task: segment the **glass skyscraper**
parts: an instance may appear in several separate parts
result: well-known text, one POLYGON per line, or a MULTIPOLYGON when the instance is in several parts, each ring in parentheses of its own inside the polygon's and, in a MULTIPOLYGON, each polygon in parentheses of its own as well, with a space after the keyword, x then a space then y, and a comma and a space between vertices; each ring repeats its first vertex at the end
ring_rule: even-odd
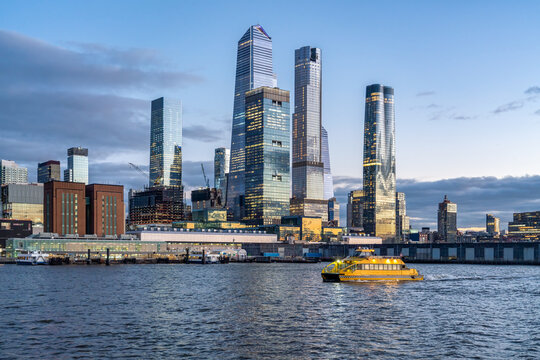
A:
POLYGON ((80 147, 73 147, 67 150, 67 156, 68 154, 67 163, 68 167, 64 172, 64 182, 72 182, 83 183, 87 185, 89 181, 88 164, 88 149, 80 147))
POLYGON ((331 171, 329 150, 328 133, 326 129, 322 126, 322 161, 324 165, 324 196, 323 194, 324 199, 329 199, 334 198, 333 178, 331 171))
POLYGON ((272 55, 272 39, 260 25, 252 25, 245 33, 238 42, 236 77, 233 113, 230 165, 227 194, 227 206, 232 210, 234 219, 238 220, 243 217, 242 210, 244 204, 245 184, 244 176, 245 156, 245 96, 246 92, 263 86, 276 87, 277 83, 273 70, 272 55))
POLYGON ((61 181, 60 162, 55 160, 49 160, 49 161, 38 164, 38 170, 37 179, 38 183, 45 183, 52 180, 61 181))
POLYGON ((396 192, 396 240, 407 241, 410 232, 409 230, 410 220, 406 213, 406 198, 405 193, 401 192, 396 192))
POLYGON ((395 143, 394 94, 394 88, 377 84, 366 87, 365 110, 364 136, 363 180, 364 198, 363 228, 366 233, 383 238, 386 243, 394 241, 396 234, 396 218, 395 214, 396 204, 395 143))
POLYGON ((295 50, 295 111, 293 115, 292 154, 292 186, 291 215, 321 217, 325 223, 328 219, 328 204, 324 196, 324 167, 321 156, 321 137, 322 117, 321 108, 322 104, 321 49, 306 46, 295 50))
POLYGON ((228 148, 221 147, 215 149, 214 164, 214 186, 217 190, 221 190, 223 198, 227 195, 225 194, 227 186, 227 179, 229 171, 230 151, 228 148))
POLYGON ((149 186, 182 186, 182 106, 180 100, 161 97, 153 101, 151 105, 151 122, 150 145, 150 171, 149 186))
POLYGON ((245 164, 245 221, 254 224, 280 224, 282 216, 289 215, 290 181, 290 115, 289 92, 275 88, 262 87, 246 93, 245 112, 246 137, 245 164))

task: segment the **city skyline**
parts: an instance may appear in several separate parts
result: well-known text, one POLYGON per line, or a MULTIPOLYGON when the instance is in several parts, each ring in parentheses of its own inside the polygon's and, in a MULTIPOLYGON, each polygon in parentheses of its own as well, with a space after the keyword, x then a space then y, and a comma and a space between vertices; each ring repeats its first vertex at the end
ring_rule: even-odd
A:
MULTIPOLYGON (((213 50, 223 52, 212 70, 205 62, 193 66, 205 52, 202 46, 174 36, 151 44, 143 39, 107 38, 102 34, 83 35, 78 31, 70 32, 69 39, 58 24, 46 30, 39 21, 20 24, 17 5, 4 3, 1 18, 5 27, 0 37, 2 49, 15 49, 16 60, 28 61, 27 55, 37 51, 44 56, 69 55, 63 58, 61 71, 45 63, 52 71, 40 81, 22 76, 17 88, 7 75, 2 79, 12 90, 1 93, 4 103, 30 86, 39 94, 58 84, 55 102, 49 100, 44 116, 53 116, 48 130, 39 125, 27 130, 27 139, 15 124, 7 123, 13 112, 8 106, 3 123, 9 136, 0 147, 1 158, 14 160, 29 169, 29 180, 34 180, 36 163, 58 158, 64 167, 65 149, 74 143, 91 149, 90 175, 102 182, 118 182, 130 187, 141 187, 142 179, 126 166, 128 161, 147 166, 148 103, 154 97, 170 94, 189 101, 191 109, 186 111, 186 160, 184 169, 189 187, 203 186, 199 162, 210 168, 215 147, 228 146, 231 100, 227 89, 216 100, 215 111, 204 114, 194 98, 202 96, 202 88, 232 89, 235 42, 250 24, 258 22, 273 35, 276 62, 274 71, 279 76, 281 88, 292 89, 291 53, 299 46, 310 42, 325 52, 324 116, 329 133, 336 194, 342 205, 348 191, 361 188, 361 169, 348 168, 343 164, 360 155, 358 140, 348 135, 362 126, 362 87, 373 82, 388 83, 394 85, 400 106, 396 109, 397 157, 397 191, 405 192, 413 226, 436 224, 436 205, 446 192, 460 207, 458 226, 482 226, 487 212, 501 217, 501 226, 510 220, 512 212, 537 210, 539 176, 523 176, 538 173, 532 135, 538 125, 534 122, 539 89, 534 80, 538 72, 527 56, 521 56, 520 70, 504 68, 511 72, 505 76, 512 79, 501 83, 488 78, 488 71, 470 71, 486 64, 472 46, 477 45, 489 55, 500 49, 495 45, 513 36, 524 40, 537 38, 538 28, 529 28, 527 13, 495 2, 488 10, 494 19, 482 21, 497 22, 503 15, 514 22, 506 35, 495 26, 488 27, 493 34, 485 34, 471 19, 485 9, 479 5, 468 6, 471 18, 463 19, 460 31, 452 36, 440 33, 444 23, 438 27, 425 16, 443 8, 450 14, 458 14, 460 6, 434 5, 424 9, 422 25, 434 27, 432 35, 421 34, 419 41, 410 45, 414 51, 399 53, 404 48, 396 45, 405 36, 417 35, 422 26, 407 30, 389 41, 396 46, 378 47, 381 52, 399 54, 399 66, 391 66, 386 60, 378 69, 365 59, 349 78, 359 84, 351 88, 335 70, 347 60, 346 52, 329 43, 328 38, 341 28, 336 23, 326 29, 330 34, 299 32, 287 36, 272 12, 253 20, 256 9, 240 18, 230 17, 220 34, 206 29, 201 37, 216 36, 213 50), (95 55, 107 65, 114 64, 125 70, 123 75, 132 75, 144 58, 152 65, 162 65, 188 45, 196 47, 202 54, 178 57, 174 66, 166 67, 173 75, 169 81, 162 81, 158 73, 146 69, 129 81, 112 75, 108 66, 90 63, 93 79, 78 73, 69 82, 64 79, 74 64, 88 65, 89 57, 95 55), (482 37, 482 44, 466 38, 461 51, 454 45, 448 50, 434 45, 434 54, 426 54, 420 65, 411 65, 412 53, 441 34, 441 43, 452 43, 472 29, 482 37), (516 142, 516 129, 503 127, 517 117, 529 130, 516 142), (69 126, 73 119, 79 120, 82 130, 90 125, 109 130, 101 136, 69 126), (40 142, 32 131, 50 131, 59 149, 52 149, 49 141, 40 142), (456 78, 441 88, 441 76, 436 76, 442 68, 456 78), (449 58, 457 63, 451 66, 436 54, 446 55, 452 50, 457 53, 449 58), (109 100, 102 93, 106 86, 119 95, 109 100), (80 90, 89 84, 98 91, 89 95, 80 90), (473 90, 482 94, 474 97, 474 102, 467 97, 473 90), (159 78, 166 91, 161 91, 153 77, 159 78), (78 104, 77 110, 57 104, 78 104), (532 189, 532 196, 515 187, 532 189), (182 84, 173 91, 172 79, 182 84), (106 81, 98 76, 107 73, 111 79, 106 81), (133 91, 136 82, 146 85, 133 91), (446 146, 439 146, 441 139, 447 141, 446 146), (217 71, 224 74, 212 80, 217 71), (215 125, 216 131, 204 131, 215 125)), ((514 53, 531 54, 526 40, 511 44, 514 53)), ((490 70, 505 63, 505 55, 498 53, 485 67, 490 70)), ((31 106, 27 106, 19 118, 33 124, 31 106)), ((369 25, 369 20, 362 25, 354 25, 352 33, 357 34, 369 25)), ((365 48, 376 47, 376 39, 367 39, 365 48)), ((35 100, 24 96, 17 101, 28 100, 35 107, 35 100)), ((294 27, 307 27, 306 19, 294 27)), ((120 7, 116 4, 110 11, 113 15, 120 7)), ((62 13, 73 11, 73 7, 66 6, 62 13)), ((114 26, 103 27, 109 34, 114 26)))

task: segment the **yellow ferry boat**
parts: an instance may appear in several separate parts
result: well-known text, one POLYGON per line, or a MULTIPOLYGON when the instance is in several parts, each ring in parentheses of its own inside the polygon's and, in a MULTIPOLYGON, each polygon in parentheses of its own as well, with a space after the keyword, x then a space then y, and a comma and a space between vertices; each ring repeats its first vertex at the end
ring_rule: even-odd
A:
POLYGON ((420 275, 417 270, 407 267, 400 257, 392 256, 374 256, 374 249, 357 249, 352 257, 348 257, 342 260, 335 261, 323 268, 321 275, 324 282, 343 282, 366 281, 416 281, 423 280, 423 275, 420 275))

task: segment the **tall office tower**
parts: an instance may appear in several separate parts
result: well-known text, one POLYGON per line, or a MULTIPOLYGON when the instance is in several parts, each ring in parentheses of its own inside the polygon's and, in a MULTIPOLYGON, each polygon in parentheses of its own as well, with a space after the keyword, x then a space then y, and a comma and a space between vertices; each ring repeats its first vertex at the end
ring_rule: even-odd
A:
POLYGON ((55 160, 49 160, 49 161, 38 164, 38 168, 37 181, 39 183, 45 183, 52 180, 61 181, 60 162, 55 160))
POLYGON ((457 204, 454 203, 448 200, 446 194, 443 201, 444 202, 439 203, 438 214, 438 233, 440 240, 447 242, 453 243, 457 241, 457 204))
POLYGON ((7 160, 0 160, 0 185, 9 184, 23 184, 28 183, 28 172, 27 168, 21 167, 13 161, 7 160))
POLYGON ((245 163, 245 92, 261 87, 277 87, 277 81, 273 72, 272 53, 272 41, 270 37, 260 25, 252 25, 245 33, 238 42, 236 76, 231 143, 230 170, 228 179, 227 198, 227 206, 232 210, 233 218, 239 221, 243 216, 243 212, 245 189, 244 169, 245 163))
POLYGON ((214 189, 221 190, 223 198, 227 197, 225 193, 227 188, 227 179, 229 171, 230 151, 228 148, 221 147, 215 149, 214 164, 214 189))
POLYGON ((172 99, 162 97, 152 101, 151 106, 151 122, 150 145, 150 171, 149 186, 182 186, 182 106, 180 100, 172 99))
POLYGON ((317 217, 323 218, 323 222, 328 222, 328 199, 324 199, 324 166, 321 155, 321 108, 322 104, 321 69, 321 49, 306 46, 295 50, 295 111, 293 115, 292 152, 292 182, 291 215, 317 217))
POLYGON ((406 200, 405 193, 397 192, 396 195, 396 207, 395 211, 396 221, 396 240, 406 241, 409 234, 409 222, 410 224, 409 218, 406 214, 406 200))
POLYGON ((374 84, 366 87, 364 134, 363 186, 364 192, 364 203, 363 226, 366 233, 383 238, 383 242, 392 242, 396 236, 395 213, 396 180, 395 169, 395 131, 394 108, 394 89, 378 84, 374 84))
POLYGON ((282 216, 289 215, 290 181, 290 115, 289 92, 275 88, 262 87, 246 93, 245 107, 246 142, 245 159, 245 220, 250 223, 263 225, 272 224, 280 224, 282 216))
POLYGON ((339 222, 340 206, 336 198, 334 197, 329 199, 328 200, 328 225, 333 227, 337 227, 339 226, 339 222))
POLYGON ((349 233, 353 228, 357 229, 361 229, 363 226, 363 198, 364 190, 354 190, 348 193, 347 212, 347 226, 349 229, 349 233))
POLYGON ((498 236, 500 232, 500 218, 494 216, 494 215, 490 214, 486 214, 486 232, 493 236, 498 236))
POLYGON ((77 182, 81 183, 88 184, 88 149, 79 147, 74 147, 67 150, 68 160, 68 168, 64 172, 64 182, 77 182))
POLYGON ((322 135, 322 161, 324 165, 324 193, 323 198, 326 199, 334 198, 333 179, 331 171, 329 150, 328 133, 323 126, 321 131, 322 135))

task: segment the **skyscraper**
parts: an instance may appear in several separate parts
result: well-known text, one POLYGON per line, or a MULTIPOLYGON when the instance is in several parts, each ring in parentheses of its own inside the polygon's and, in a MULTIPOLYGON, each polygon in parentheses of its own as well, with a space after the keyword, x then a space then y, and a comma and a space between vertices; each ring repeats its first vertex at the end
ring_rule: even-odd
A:
POLYGON ((64 182, 78 182, 88 184, 89 179, 88 172, 88 149, 79 147, 73 147, 67 150, 68 160, 68 168, 64 172, 64 182))
POLYGON ((21 167, 13 161, 5 160, 0 160, 0 185, 9 184, 23 184, 28 183, 28 172, 27 168, 21 167))
POLYGON ((353 228, 359 229, 363 227, 363 198, 364 190, 354 190, 348 193, 347 212, 347 226, 349 229, 349 231, 353 228))
POLYGON ((364 204, 363 225, 366 233, 383 238, 383 242, 392 242, 396 236, 395 213, 396 182, 395 167, 395 131, 394 108, 394 89, 378 84, 374 84, 366 87, 364 135, 363 184, 364 192, 364 204))
POLYGON ((49 160, 49 161, 38 164, 38 172, 37 177, 38 183, 45 183, 52 180, 61 181, 60 162, 55 160, 49 160))
POLYGON ((448 200, 447 196, 445 195, 443 202, 439 203, 438 214, 438 234, 441 241, 449 242, 453 243, 457 241, 457 204, 454 203, 448 200))
POLYGON ((182 106, 180 100, 172 99, 162 97, 152 101, 151 108, 150 158, 150 171, 149 186, 159 185, 164 186, 182 186, 182 106))
POLYGON ((396 240, 405 241, 409 233, 409 222, 410 224, 409 218, 406 214, 406 200, 405 193, 397 192, 396 195, 396 214, 395 212, 396 220, 396 240))
POLYGON ((214 164, 214 186, 217 190, 221 190, 223 198, 227 197, 225 193, 227 188, 227 179, 229 171, 230 157, 230 150, 227 148, 221 147, 215 149, 214 164))
POLYGON ((494 215, 490 214, 486 214, 486 232, 493 236, 498 236, 500 232, 500 218, 494 216, 494 215))
POLYGON ((279 224, 282 216, 289 215, 290 181, 290 117, 289 92, 275 88, 262 87, 246 93, 245 110, 246 137, 245 166, 245 220, 253 224, 279 224))
POLYGON ((322 104, 321 69, 321 49, 306 46, 295 50, 295 111, 293 115, 292 152, 292 186, 291 215, 321 217, 325 223, 328 219, 328 199, 323 199, 324 183, 323 185, 324 169, 321 156, 321 108, 322 104))
POLYGON ((272 55, 272 41, 270 37, 260 25, 252 25, 245 33, 238 42, 236 75, 231 145, 230 168, 227 193, 227 206, 232 210, 234 219, 238 220, 243 217, 242 210, 244 204, 245 186, 244 174, 245 158, 245 96, 246 92, 263 86, 276 87, 277 83, 273 70, 272 55))
POLYGON ((322 126, 322 161, 324 165, 324 192, 323 199, 329 199, 334 197, 333 180, 331 171, 329 150, 328 133, 326 129, 322 126))

